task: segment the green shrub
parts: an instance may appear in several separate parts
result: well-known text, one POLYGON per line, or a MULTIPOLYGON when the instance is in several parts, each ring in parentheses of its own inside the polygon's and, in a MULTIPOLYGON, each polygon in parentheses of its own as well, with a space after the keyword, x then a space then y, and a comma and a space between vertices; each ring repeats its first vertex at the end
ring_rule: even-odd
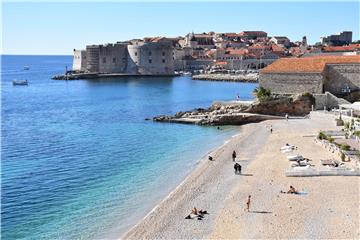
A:
POLYGON ((342 161, 344 162, 345 160, 345 154, 341 152, 341 155, 340 156, 342 161))
POLYGON ((320 140, 327 139, 326 133, 325 135, 321 130, 318 135, 318 137, 320 140))
POLYGON ((331 143, 332 143, 336 140, 334 138, 330 137, 328 137, 327 140, 331 143))
POLYGON ((356 131, 355 130, 354 135, 360 137, 360 131, 356 131))
POLYGON ((349 151, 351 148, 349 145, 345 144, 341 144, 340 147, 341 150, 345 151, 349 151))
POLYGON ((271 99, 271 91, 262 87, 259 87, 255 88, 253 92, 260 102, 266 101, 271 99))
POLYGON ((350 128, 350 123, 348 122, 347 121, 344 125, 345 128, 348 129, 350 128))

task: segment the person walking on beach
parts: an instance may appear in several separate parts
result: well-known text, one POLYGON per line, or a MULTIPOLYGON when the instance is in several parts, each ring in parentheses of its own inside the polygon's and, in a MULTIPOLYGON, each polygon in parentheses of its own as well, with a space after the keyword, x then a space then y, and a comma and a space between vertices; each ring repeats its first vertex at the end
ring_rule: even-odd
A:
POLYGON ((246 203, 246 209, 244 209, 248 211, 246 212, 250 212, 250 207, 251 199, 251 195, 249 195, 246 203))
POLYGON ((234 161, 235 163, 236 155, 235 149, 232 154, 233 163, 234 161))
POLYGON ((274 132, 273 131, 272 124, 270 127, 270 133, 274 132))

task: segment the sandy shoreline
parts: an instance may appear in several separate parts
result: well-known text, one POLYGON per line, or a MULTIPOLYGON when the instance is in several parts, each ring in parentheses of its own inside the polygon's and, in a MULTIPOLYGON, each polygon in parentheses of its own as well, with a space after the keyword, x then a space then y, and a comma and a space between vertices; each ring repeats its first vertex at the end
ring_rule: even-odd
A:
POLYGON ((359 238, 359 177, 344 177, 288 178, 284 176, 284 172, 288 167, 288 162, 278 149, 287 142, 297 145, 302 154, 312 159, 317 159, 323 157, 331 157, 331 153, 313 143, 313 138, 302 136, 314 134, 321 129, 336 129, 332 120, 321 117, 313 117, 315 119, 277 120, 241 126, 240 134, 235 135, 225 144, 211 153, 216 161, 208 161, 207 156, 202 159, 198 165, 177 188, 141 221, 120 238, 127 239, 192 239, 197 238, 228 239, 263 238, 327 238, 348 239, 359 238), (183 218, 195 207, 206 210, 210 213, 202 220, 188 220, 183 218), (235 175, 231 158, 231 153, 234 149, 238 152, 238 161, 243 167, 243 175, 235 175), (299 196, 284 194, 279 194, 279 190, 286 190, 290 184, 308 194, 299 196), (253 197, 252 212, 248 213, 244 211, 246 198, 250 193, 253 197), (269 128, 270 123, 275 131, 270 135, 269 128))

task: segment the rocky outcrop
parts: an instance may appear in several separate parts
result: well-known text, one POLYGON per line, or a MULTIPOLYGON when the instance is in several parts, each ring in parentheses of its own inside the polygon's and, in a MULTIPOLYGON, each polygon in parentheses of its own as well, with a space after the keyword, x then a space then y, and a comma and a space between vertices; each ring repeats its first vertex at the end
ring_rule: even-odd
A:
POLYGON ((312 105, 315 105, 315 98, 310 94, 300 94, 302 95, 288 96, 289 97, 283 96, 276 96, 275 99, 270 100, 262 102, 258 102, 252 105, 244 111, 246 112, 272 115, 283 116, 286 114, 293 116, 304 116, 310 113, 312 109, 312 105))
POLYGON ((192 78, 193 80, 197 80, 216 81, 220 81, 239 82, 251 82, 255 83, 258 82, 258 74, 256 73, 252 73, 248 74, 205 74, 193 75, 192 78))
POLYGON ((311 111, 311 107, 314 103, 314 97, 310 94, 301 94, 303 95, 291 96, 272 96, 270 100, 259 102, 258 101, 251 104, 244 104, 240 102, 220 103, 215 103, 207 109, 199 108, 189 111, 179 112, 172 116, 161 115, 153 118, 153 121, 164 122, 182 123, 204 125, 240 125, 253 122, 258 122, 271 119, 283 119, 286 113, 290 116, 305 116, 311 111))

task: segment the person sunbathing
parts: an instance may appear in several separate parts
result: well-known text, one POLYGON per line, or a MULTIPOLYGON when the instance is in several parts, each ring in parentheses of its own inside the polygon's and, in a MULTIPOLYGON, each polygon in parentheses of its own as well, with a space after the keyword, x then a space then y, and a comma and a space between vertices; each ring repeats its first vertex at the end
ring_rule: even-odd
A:
POLYGON ((290 186, 290 188, 287 192, 287 193, 292 194, 297 194, 298 193, 293 186, 290 186))
POLYGON ((192 214, 199 215, 198 211, 196 207, 194 207, 191 212, 192 214))
POLYGON ((289 190, 286 192, 281 190, 280 193, 295 194, 299 194, 299 192, 295 190, 296 189, 292 186, 290 186, 289 190))
POLYGON ((209 213, 205 210, 197 210, 197 209, 195 206, 191 211, 191 212, 187 217, 186 215, 185 219, 192 219, 197 217, 198 219, 199 220, 203 220, 201 219, 205 217, 202 215, 207 214, 209 213))

